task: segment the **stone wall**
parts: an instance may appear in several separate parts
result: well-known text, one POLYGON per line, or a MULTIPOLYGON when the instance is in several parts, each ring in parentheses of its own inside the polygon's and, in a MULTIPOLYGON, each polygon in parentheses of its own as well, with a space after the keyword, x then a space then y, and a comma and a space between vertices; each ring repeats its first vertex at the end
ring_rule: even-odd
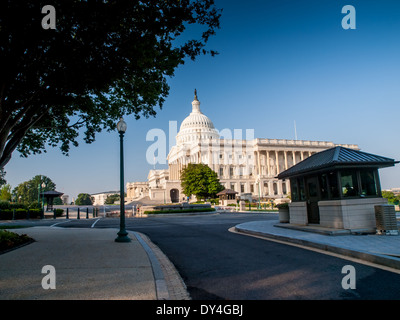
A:
POLYGON ((375 205, 387 204, 387 200, 383 198, 362 198, 358 199, 339 200, 321 201, 319 202, 320 226, 342 229, 370 229, 371 231, 376 228, 375 205))
POLYGON ((290 224, 301 225, 307 225, 308 223, 307 208, 307 203, 305 202, 293 202, 289 204, 290 224))

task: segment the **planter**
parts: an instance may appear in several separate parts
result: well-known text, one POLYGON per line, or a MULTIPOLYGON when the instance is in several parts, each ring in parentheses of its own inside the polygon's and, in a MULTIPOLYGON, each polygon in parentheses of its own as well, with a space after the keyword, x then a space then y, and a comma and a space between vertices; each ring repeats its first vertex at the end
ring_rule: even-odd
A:
POLYGON ((279 208, 279 222, 282 223, 289 223, 289 209, 287 208, 279 208))

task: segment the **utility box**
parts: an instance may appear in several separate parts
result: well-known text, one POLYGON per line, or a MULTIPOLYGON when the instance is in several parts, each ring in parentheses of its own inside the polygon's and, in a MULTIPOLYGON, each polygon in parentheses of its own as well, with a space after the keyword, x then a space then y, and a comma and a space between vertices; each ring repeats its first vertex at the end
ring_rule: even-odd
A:
POLYGON ((393 205, 389 205, 385 204, 387 205, 377 205, 374 207, 375 209, 376 224, 377 232, 378 234, 391 235, 399 235, 399 230, 398 230, 396 217, 395 208, 393 205))

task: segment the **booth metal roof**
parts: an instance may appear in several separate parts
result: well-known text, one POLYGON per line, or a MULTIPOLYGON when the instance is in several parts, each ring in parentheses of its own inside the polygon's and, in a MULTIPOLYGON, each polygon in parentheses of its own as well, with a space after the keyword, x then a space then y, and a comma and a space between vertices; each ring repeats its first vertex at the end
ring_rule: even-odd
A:
POLYGON ((224 189, 224 190, 216 194, 217 196, 227 194, 237 194, 239 193, 231 189, 224 189))
POLYGON ((50 191, 41 192, 40 194, 41 196, 50 197, 58 197, 64 194, 62 193, 54 190, 50 190, 50 191))
POLYGON ((363 166, 382 168, 392 166, 400 162, 389 158, 364 152, 357 150, 338 146, 327 150, 316 153, 288 169, 280 173, 276 178, 283 179, 288 178, 292 176, 303 175, 311 172, 342 166, 348 167, 363 166))

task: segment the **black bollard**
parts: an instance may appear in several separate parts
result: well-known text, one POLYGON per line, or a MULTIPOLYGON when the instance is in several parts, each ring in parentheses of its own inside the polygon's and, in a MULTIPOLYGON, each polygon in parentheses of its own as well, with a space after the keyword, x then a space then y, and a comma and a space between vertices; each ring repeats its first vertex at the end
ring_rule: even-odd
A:
POLYGON ((86 219, 89 219, 89 209, 87 206, 86 211, 86 219))
POLYGON ((53 216, 54 219, 56 219, 56 209, 54 209, 53 212, 54 215, 53 216))
POLYGON ((80 219, 80 208, 78 207, 77 215, 77 219, 80 219))
POLYGON ((66 219, 69 219, 69 208, 66 208, 66 219))

